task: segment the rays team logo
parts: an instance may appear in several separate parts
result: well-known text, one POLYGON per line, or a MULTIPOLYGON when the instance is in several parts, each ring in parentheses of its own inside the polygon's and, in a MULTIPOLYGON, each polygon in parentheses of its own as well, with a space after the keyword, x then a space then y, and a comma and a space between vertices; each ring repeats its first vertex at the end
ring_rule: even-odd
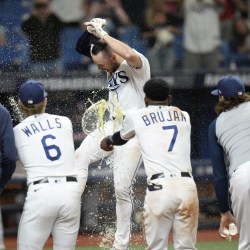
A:
POLYGON ((119 88, 121 84, 124 84, 128 82, 129 81, 129 77, 127 76, 125 71, 118 71, 120 72, 115 72, 112 76, 112 78, 108 80, 108 87, 110 91, 113 91, 119 88))

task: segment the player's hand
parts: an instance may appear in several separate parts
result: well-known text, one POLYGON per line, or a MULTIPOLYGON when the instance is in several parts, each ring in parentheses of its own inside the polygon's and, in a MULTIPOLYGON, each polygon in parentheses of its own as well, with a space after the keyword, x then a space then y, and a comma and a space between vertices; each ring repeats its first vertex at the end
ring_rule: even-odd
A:
POLYGON ((105 137, 104 140, 103 138, 100 144, 101 149, 103 149, 105 151, 112 151, 114 148, 112 144, 110 144, 110 142, 109 137, 105 137))
POLYGON ((103 39, 104 36, 107 35, 107 32, 103 30, 101 26, 98 24, 94 22, 86 22, 84 23, 87 27, 87 31, 97 37, 101 39, 103 39))
MULTIPOLYGON (((229 238, 230 240, 231 236, 231 235, 235 235, 230 233, 230 224, 235 224, 235 219, 232 214, 231 214, 229 210, 228 212, 224 213, 221 213, 221 218, 219 232, 222 237, 226 239, 229 238)), ((236 228, 236 232, 237 234, 237 230, 236 228)))
POLYGON ((100 18, 94 18, 90 20, 92 21, 90 22, 93 22, 97 24, 102 27, 102 28, 106 26, 107 22, 106 19, 100 18))

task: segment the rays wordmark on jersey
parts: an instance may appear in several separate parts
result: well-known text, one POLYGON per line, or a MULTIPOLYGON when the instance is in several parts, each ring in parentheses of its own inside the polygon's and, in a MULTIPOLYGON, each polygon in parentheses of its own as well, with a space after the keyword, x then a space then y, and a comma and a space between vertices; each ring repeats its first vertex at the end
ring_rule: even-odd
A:
POLYGON ((120 72, 115 72, 109 80, 108 78, 108 87, 110 91, 113 91, 120 87, 121 84, 123 83, 123 84, 128 82, 129 81, 129 77, 127 76, 125 71, 118 71, 120 72))

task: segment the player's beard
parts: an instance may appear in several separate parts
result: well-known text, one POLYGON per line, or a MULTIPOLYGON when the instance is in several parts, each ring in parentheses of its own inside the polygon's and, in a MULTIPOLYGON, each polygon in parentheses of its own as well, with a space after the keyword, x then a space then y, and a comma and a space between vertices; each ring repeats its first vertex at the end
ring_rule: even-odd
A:
POLYGON ((111 64, 113 65, 112 66, 110 72, 108 69, 109 74, 112 75, 119 67, 121 65, 116 62, 115 62, 111 64))

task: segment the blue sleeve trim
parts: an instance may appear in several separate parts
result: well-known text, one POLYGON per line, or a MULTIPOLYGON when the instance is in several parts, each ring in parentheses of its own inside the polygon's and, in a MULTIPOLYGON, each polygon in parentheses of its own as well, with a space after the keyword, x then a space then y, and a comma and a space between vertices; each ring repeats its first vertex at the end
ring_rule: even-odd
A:
POLYGON ((224 151, 222 147, 218 142, 218 139, 216 135, 216 119, 210 124, 208 132, 208 144, 211 161, 212 161, 213 171, 214 184, 216 196, 219 204, 220 210, 222 213, 226 212, 230 210, 229 199, 229 185, 228 174, 224 159, 224 151))

